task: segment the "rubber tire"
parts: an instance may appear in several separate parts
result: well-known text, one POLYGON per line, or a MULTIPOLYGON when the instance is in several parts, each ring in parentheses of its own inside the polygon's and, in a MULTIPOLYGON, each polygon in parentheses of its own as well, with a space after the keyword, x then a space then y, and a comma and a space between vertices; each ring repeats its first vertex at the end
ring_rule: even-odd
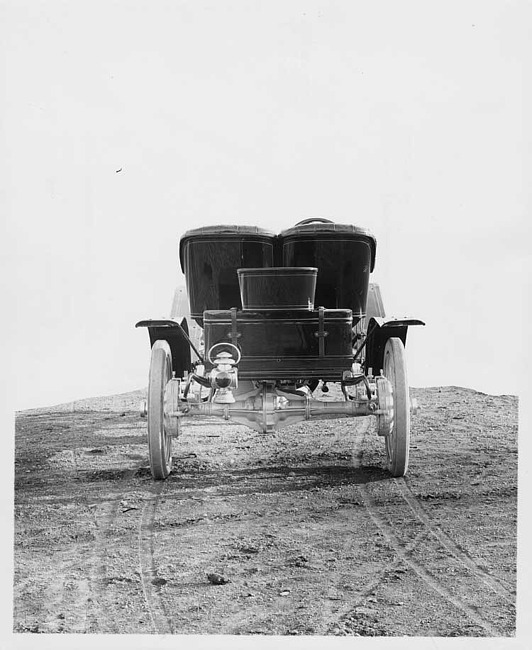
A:
POLYGON ((165 480, 170 473, 172 462, 172 437, 165 431, 164 420, 164 396, 166 384, 172 377, 172 358, 169 344, 163 340, 157 340, 152 347, 149 377, 147 411, 148 439, 149 459, 152 476, 156 480, 165 480))
POLYGON ((404 344, 401 339, 394 337, 387 340, 384 351, 383 374, 392 383, 392 389, 394 405, 393 426, 391 435, 385 437, 385 443, 388 460, 388 469, 394 477, 400 477, 405 475, 408 469, 410 441, 410 404, 404 344))

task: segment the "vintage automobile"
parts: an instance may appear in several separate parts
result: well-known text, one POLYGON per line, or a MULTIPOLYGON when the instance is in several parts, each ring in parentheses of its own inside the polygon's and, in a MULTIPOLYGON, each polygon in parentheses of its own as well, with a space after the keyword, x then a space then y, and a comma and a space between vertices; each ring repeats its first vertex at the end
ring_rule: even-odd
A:
POLYGON ((182 423, 188 417, 217 416, 227 421, 244 424, 264 434, 307 419, 375 416, 377 434, 384 438, 389 471, 394 478, 405 475, 409 463, 410 417, 418 406, 410 399, 404 352, 408 326, 425 324, 418 319, 386 317, 378 284, 368 282, 375 265, 376 238, 364 228, 311 217, 277 234, 254 226, 208 226, 187 231, 180 239, 180 264, 185 277, 189 305, 168 318, 138 321, 136 327, 147 327, 152 348, 147 401, 141 405, 141 415, 147 418, 149 458, 153 479, 167 479, 172 467, 172 439, 180 434, 182 423), (316 397, 318 385, 325 394, 330 382, 339 385, 343 399, 333 401, 316 397))

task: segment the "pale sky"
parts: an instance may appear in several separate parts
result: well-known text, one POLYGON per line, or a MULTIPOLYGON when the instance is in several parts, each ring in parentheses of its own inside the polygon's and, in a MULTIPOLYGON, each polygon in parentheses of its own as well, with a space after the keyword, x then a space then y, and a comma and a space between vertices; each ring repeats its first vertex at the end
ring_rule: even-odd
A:
POLYGON ((149 347, 147 331, 133 329, 137 319, 169 315, 175 286, 182 283, 178 259, 178 238, 189 228, 219 223, 258 225, 279 231, 311 215, 370 228, 378 239, 374 280, 380 283, 387 313, 422 318, 428 326, 411 329, 406 349, 411 386, 461 385, 496 394, 521 392, 526 363, 525 316, 530 313, 530 181, 532 142, 529 119, 532 48, 532 4, 525 1, 432 2, 331 0, 239 1, 110 1, 2 0, 1 33, 5 77, 1 113, 4 157, 2 285, 7 298, 3 343, 11 358, 12 407, 21 409, 142 388, 148 383, 149 347))

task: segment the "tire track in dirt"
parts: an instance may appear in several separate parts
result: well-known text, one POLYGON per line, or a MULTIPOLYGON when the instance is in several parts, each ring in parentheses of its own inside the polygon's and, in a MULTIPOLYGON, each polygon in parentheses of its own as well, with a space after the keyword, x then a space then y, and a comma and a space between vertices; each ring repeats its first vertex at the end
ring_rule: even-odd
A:
MULTIPOLYGON (((92 550, 92 565, 90 582, 92 599, 96 606, 97 613, 93 615, 91 623, 92 631, 100 633, 118 633, 122 631, 117 623, 108 613, 117 605, 110 601, 106 591, 108 580, 107 564, 108 534, 121 512, 121 505, 130 492, 130 481, 144 465, 122 472, 119 486, 115 484, 116 489, 113 498, 97 506, 97 511, 93 514, 96 530, 96 538, 92 550)), ((160 481, 150 485, 151 495, 147 497, 142 507, 139 521, 137 546, 138 566, 143 598, 155 633, 174 633, 173 629, 161 598, 160 589, 156 584, 157 574, 154 558, 155 545, 153 533, 157 507, 166 482, 160 481)))
MULTIPOLYGON (((89 568, 87 579, 77 582, 73 585, 63 580, 63 586, 57 602, 52 601, 48 609, 55 613, 58 607, 83 611, 83 622, 78 616, 74 623, 69 622, 69 631, 77 632, 118 633, 120 630, 113 617, 108 616, 115 604, 111 602, 107 592, 108 578, 108 560, 109 534, 120 513, 120 504, 129 489, 129 482, 139 469, 135 467, 121 472, 117 489, 112 497, 90 508, 94 527, 94 539, 90 547, 86 552, 87 557, 85 562, 78 548, 73 550, 74 558, 69 562, 62 562, 64 574, 75 565, 86 564, 89 568)), ((84 470, 80 466, 79 459, 84 460, 83 450, 69 450, 76 473, 83 479, 84 470)))
MULTIPOLYGON (((111 602, 107 593, 108 577, 108 554, 109 541, 108 536, 121 511, 121 504, 126 499, 130 489, 129 482, 141 467, 137 467, 124 472, 120 479, 120 486, 115 486, 116 490, 112 499, 98 505, 93 515, 96 532, 92 552, 90 579, 90 593, 91 599, 96 608, 90 622, 91 632, 104 633, 118 633, 122 631, 117 623, 108 613, 117 605, 111 602)), ((158 502, 165 486, 165 482, 156 482, 150 487, 152 494, 146 498, 139 517, 137 548, 139 571, 143 598, 155 633, 174 633, 171 624, 161 600, 159 587, 152 583, 158 579, 154 558, 154 540, 153 531, 158 502)))
MULTIPOLYGON (((401 566, 403 559, 397 559, 381 569, 376 577, 360 592, 356 598, 348 603, 333 610, 333 606, 329 603, 324 603, 322 609, 322 618, 326 627, 318 632, 322 634, 328 635, 337 633, 339 625, 348 614, 358 607, 386 580, 388 575, 401 566)), ((352 468, 361 469, 364 453, 365 443, 373 423, 371 419, 367 417, 362 420, 361 438, 357 441, 357 447, 354 451, 351 461, 352 468)), ((405 553, 410 554, 420 542, 428 536, 429 531, 425 529, 418 533, 414 539, 405 547, 405 553)), ((342 549, 343 556, 348 554, 353 546, 352 536, 351 541, 347 542, 342 549)), ((344 573, 334 581, 336 587, 346 578, 344 573)))
POLYGON ((366 485, 360 485, 360 493, 367 511, 376 527, 383 535, 389 545, 397 554, 416 574, 424 583, 457 609, 468 616, 478 626, 491 636, 498 636, 502 633, 488 621, 483 618, 474 608, 468 605, 459 597, 455 595, 436 578, 431 574, 429 570, 408 554, 407 547, 394 532, 392 525, 385 520, 378 512, 378 507, 366 485))
MULTIPOLYGON (((453 595, 430 571, 417 562, 411 555, 418 546, 419 541, 434 538, 442 545, 449 554, 467 568, 474 577, 511 604, 515 604, 514 594, 495 578, 481 568, 444 533, 431 519, 410 489, 405 478, 392 478, 392 483, 423 528, 410 543, 406 544, 395 534, 392 525, 379 514, 377 505, 367 484, 359 484, 357 487, 364 505, 374 524, 397 554, 399 559, 383 570, 382 574, 373 580, 358 597, 355 601, 335 612, 337 622, 341 621, 352 611, 361 605, 368 596, 384 582, 387 574, 402 563, 406 564, 431 588, 466 615, 489 634, 497 637, 501 632, 457 596, 453 595)), ((358 468, 362 466, 364 454, 364 443, 370 428, 368 421, 356 452, 352 456, 352 466, 358 468)), ((330 620, 334 617, 329 605, 324 612, 325 618, 330 620)), ((332 622, 328 627, 326 634, 338 628, 338 623, 332 622)), ((349 542, 343 551, 349 551, 349 542)))
MULTIPOLYGON (((44 589, 44 596, 41 603, 43 613, 38 632, 57 633, 65 631, 65 625, 68 625, 68 631, 80 633, 87 632, 87 604, 89 596, 89 586, 87 580, 78 580, 55 575, 53 580, 47 580, 44 589)), ((65 554, 61 553, 59 559, 60 564, 72 566, 76 563, 76 559, 72 559, 72 553, 65 554)), ((23 590, 22 588, 15 593, 15 598, 19 597, 23 590)))
MULTIPOLYGON (((78 577, 84 556, 90 554, 90 550, 82 545, 72 548, 57 548, 54 552, 54 565, 61 567, 61 571, 55 572, 52 579, 42 576, 45 584, 43 588, 44 595, 41 601, 44 615, 40 626, 42 630, 51 633, 63 632, 67 624, 70 632, 87 632, 89 615, 88 611, 91 598, 90 579, 78 577)), ((14 582, 13 587, 14 602, 22 600, 21 596, 27 585, 34 582, 33 576, 23 581, 14 582)), ((76 450, 67 450, 64 458, 75 474, 79 472, 78 457, 80 452, 76 450)))
MULTIPOLYGON (((385 572, 384 568, 375 579, 359 594, 354 602, 352 601, 347 605, 338 608, 333 612, 334 607, 330 601, 324 601, 322 605, 321 612, 322 627, 327 628, 324 630, 319 633, 328 634, 336 627, 336 622, 347 612, 358 606, 361 601, 378 586, 384 578, 385 572)), ((364 417, 357 421, 361 423, 360 430, 356 431, 357 437, 354 442, 355 446, 351 460, 351 466, 355 469, 360 469, 362 464, 363 452, 364 445, 367 438, 371 423, 369 417, 364 417)), ((337 589, 339 584, 345 580, 345 574, 340 575, 336 575, 334 579, 329 581, 329 589, 333 588, 337 589)), ((348 542, 343 545, 341 552, 344 556, 350 553, 354 543, 353 537, 351 535, 348 542)))
MULTIPOLYGON (((318 633, 326 635, 335 634, 338 630, 339 623, 351 612, 362 605, 366 599, 378 589, 386 580, 389 574, 393 574, 403 563, 402 559, 397 559, 382 569, 379 573, 358 595, 355 600, 351 601, 347 604, 338 608, 333 613, 331 605, 323 607, 323 613, 326 624, 326 629, 318 633)), ((416 548, 418 544, 426 538, 428 534, 427 531, 420 531, 412 541, 405 547, 405 551, 408 555, 416 548)))
POLYGON ((515 592, 508 588, 499 580, 477 565, 472 558, 455 543, 452 540, 445 532, 434 523, 408 485, 407 479, 403 478, 394 478, 393 482, 417 519, 421 522, 449 553, 471 572, 480 582, 482 582, 505 600, 511 604, 515 604, 515 592))
POLYGON ((119 631, 112 618, 108 616, 109 609, 108 598, 106 594, 107 576, 107 534, 118 515, 120 496, 116 496, 111 500, 99 504, 93 515, 96 533, 95 540, 92 550, 92 558, 90 574, 90 584, 92 601, 98 611, 92 615, 90 625, 92 630, 102 633, 115 633, 119 631))
MULTIPOLYGON (((63 568, 61 573, 48 582, 43 603, 47 613, 44 622, 44 627, 50 632, 61 632, 63 628, 63 622, 68 614, 69 631, 78 632, 86 632, 88 623, 88 608, 90 600, 90 587, 88 579, 77 579, 71 576, 82 560, 85 549, 76 548, 72 549, 59 550, 55 552, 55 563, 63 568)), ((79 473, 78 450, 70 449, 67 456, 75 473, 79 473)))
POLYGON ((143 506, 138 531, 138 550, 139 570, 145 603, 151 620, 153 631, 158 634, 174 634, 175 631, 161 595, 160 585, 157 584, 158 579, 154 553, 155 549, 154 527, 157 509, 165 484, 164 480, 153 483, 151 496, 147 498, 143 506))
MULTIPOLYGON (((116 633, 120 631, 113 618, 107 614, 113 606, 106 591, 107 585, 108 546, 109 544, 108 535, 119 514, 121 501, 125 495, 124 488, 135 474, 138 468, 133 468, 122 472, 118 488, 113 497, 97 504, 92 511, 92 518, 94 526, 94 540, 90 548, 89 572, 85 595, 86 601, 86 617, 85 632, 116 633), (89 615, 89 604, 91 610, 89 615)), ((82 472, 76 459, 75 451, 73 451, 75 466, 78 473, 82 472)))

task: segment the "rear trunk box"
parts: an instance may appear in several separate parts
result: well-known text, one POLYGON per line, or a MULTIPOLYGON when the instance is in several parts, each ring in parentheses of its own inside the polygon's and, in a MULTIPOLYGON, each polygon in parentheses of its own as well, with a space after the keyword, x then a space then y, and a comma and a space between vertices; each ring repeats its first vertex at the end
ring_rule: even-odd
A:
POLYGON ((353 362, 352 331, 353 320, 351 310, 342 309, 287 310, 271 311, 233 310, 208 310, 203 313, 206 352, 214 345, 221 342, 235 343, 241 351, 242 357, 238 367, 239 377, 243 379, 268 380, 299 380, 312 378, 327 381, 340 381, 344 371, 350 370, 353 362))

